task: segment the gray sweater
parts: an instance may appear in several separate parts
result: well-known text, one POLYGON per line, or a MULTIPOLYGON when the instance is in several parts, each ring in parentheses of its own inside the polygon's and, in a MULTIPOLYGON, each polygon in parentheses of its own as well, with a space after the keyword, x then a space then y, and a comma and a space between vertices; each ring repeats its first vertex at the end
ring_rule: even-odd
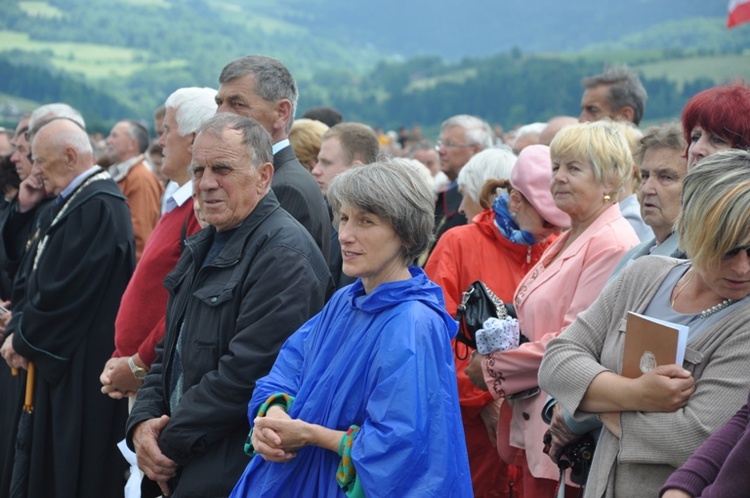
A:
MULTIPOLYGON (((729 419, 746 400, 750 385, 750 325, 750 305, 737 304, 734 311, 707 328, 688 345, 683 366, 690 371, 696 382, 696 390, 690 398, 686 407, 671 413, 622 412, 620 418, 622 438, 618 439, 605 428, 598 442, 585 497, 639 497, 656 496, 660 487, 673 471, 683 463, 705 439, 729 419)), ((605 370, 620 374, 625 334, 625 317, 628 311, 643 313, 669 271, 682 261, 654 256, 639 259, 630 265, 602 291, 600 297, 567 328, 563 334, 549 343, 539 371, 539 382, 542 389, 557 398, 565 408, 577 418, 589 415, 577 409, 592 379, 605 370)))

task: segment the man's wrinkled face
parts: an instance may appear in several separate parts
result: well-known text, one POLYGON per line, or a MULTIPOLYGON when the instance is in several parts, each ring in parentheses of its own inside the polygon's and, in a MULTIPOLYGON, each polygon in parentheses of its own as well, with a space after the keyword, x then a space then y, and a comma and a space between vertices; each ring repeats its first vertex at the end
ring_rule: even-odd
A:
POLYGON ((586 122, 597 121, 608 118, 615 118, 615 114, 612 110, 609 101, 610 86, 606 85, 600 85, 585 90, 581 102, 581 113, 579 117, 579 122, 586 122))
POLYGON ((38 140, 42 137, 33 138, 32 147, 33 157, 34 159, 33 168, 39 171, 44 181, 45 187, 49 192, 58 195, 67 187, 70 182, 70 173, 66 159, 65 152, 58 147, 52 147, 47 140, 38 140))
POLYGON ((177 110, 171 107, 166 110, 166 114, 162 126, 162 133, 159 138, 158 142, 163 150, 163 158, 161 168, 162 174, 181 185, 188 181, 190 177, 189 167, 192 159, 192 143, 194 134, 190 133, 185 136, 179 135, 178 124, 176 118, 177 110))
POLYGON ((195 194, 205 221, 221 232, 234 228, 250 215, 267 191, 268 185, 261 176, 259 169, 253 166, 247 146, 242 143, 242 135, 239 131, 228 129, 223 131, 221 137, 206 132, 198 135, 193 146, 193 159, 191 167, 195 194))
POLYGON ((250 118, 258 122, 273 136, 277 117, 275 103, 264 99, 255 92, 255 75, 249 74, 222 83, 216 96, 217 113, 230 113, 250 118))
POLYGON ((106 140, 106 148, 108 157, 116 163, 123 162, 138 155, 138 141, 130 134, 130 124, 126 122, 118 122, 112 129, 106 140))
POLYGON ((480 147, 474 144, 469 144, 466 138, 466 129, 462 126, 453 126, 443 131, 440 136, 438 150, 441 168, 451 181, 456 179, 460 171, 473 155, 480 151, 480 147))
POLYGON ((11 156, 11 161, 15 164, 17 172, 21 181, 25 180, 30 174, 32 169, 32 162, 30 158, 30 145, 27 140, 26 133, 21 133, 15 137, 15 149, 11 156))
POLYGON ((662 147, 647 149, 639 169, 642 179, 638 193, 642 217, 645 223, 651 227, 660 243, 671 234, 681 206, 682 182, 687 173, 687 163, 680 150, 662 147))

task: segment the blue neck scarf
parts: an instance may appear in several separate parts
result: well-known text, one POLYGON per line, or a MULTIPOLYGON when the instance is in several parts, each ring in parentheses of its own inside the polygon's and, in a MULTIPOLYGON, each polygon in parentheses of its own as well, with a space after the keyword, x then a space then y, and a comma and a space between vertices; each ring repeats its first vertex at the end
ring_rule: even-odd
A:
POLYGON ((502 235, 515 244, 524 245, 532 245, 536 243, 534 236, 529 232, 521 230, 512 218, 508 206, 509 194, 503 194, 495 198, 492 205, 495 215, 495 224, 502 235))

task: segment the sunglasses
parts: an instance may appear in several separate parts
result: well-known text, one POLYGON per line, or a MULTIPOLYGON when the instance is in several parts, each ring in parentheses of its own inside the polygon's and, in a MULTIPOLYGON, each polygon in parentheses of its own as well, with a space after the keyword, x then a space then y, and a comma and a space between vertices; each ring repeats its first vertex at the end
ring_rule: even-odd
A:
POLYGON ((750 245, 744 246, 736 247, 732 249, 722 256, 722 261, 727 261, 732 259, 736 257, 741 252, 745 252, 749 258, 750 256, 750 245))

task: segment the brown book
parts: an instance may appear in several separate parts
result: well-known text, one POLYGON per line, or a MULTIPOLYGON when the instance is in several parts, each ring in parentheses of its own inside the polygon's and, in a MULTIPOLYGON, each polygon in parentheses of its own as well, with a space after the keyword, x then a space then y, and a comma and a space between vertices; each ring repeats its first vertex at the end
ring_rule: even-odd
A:
POLYGON ((636 378, 660 365, 675 364, 682 365, 684 357, 689 327, 682 325, 653 318, 632 312, 628 312, 626 328, 626 333, 621 376, 636 378))

